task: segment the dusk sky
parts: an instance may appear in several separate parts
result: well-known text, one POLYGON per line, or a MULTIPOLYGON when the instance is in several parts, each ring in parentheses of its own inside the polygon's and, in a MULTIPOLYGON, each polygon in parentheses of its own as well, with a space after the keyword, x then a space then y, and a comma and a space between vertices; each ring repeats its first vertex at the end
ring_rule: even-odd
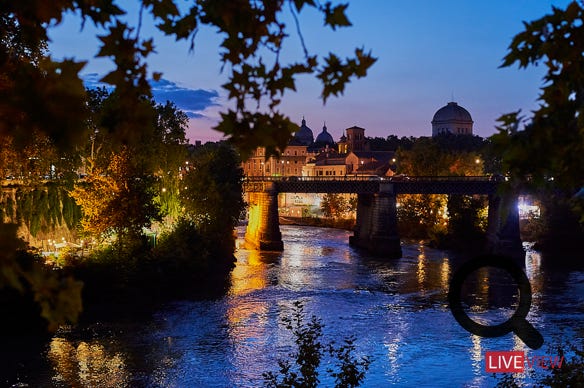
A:
MULTIPOLYGON (((334 31, 324 27, 321 16, 313 11, 301 13, 300 20, 303 36, 310 54, 324 55, 331 51, 343 56, 350 55, 355 47, 364 47, 378 58, 367 77, 350 83, 343 96, 332 98, 323 106, 318 82, 309 76, 297 78, 297 93, 286 93, 281 110, 299 124, 303 115, 316 136, 325 122, 329 131, 337 141, 344 129, 356 125, 366 128, 366 136, 427 136, 431 134, 431 119, 437 110, 453 99, 470 112, 474 121, 474 133, 483 136, 489 136, 495 132, 496 118, 502 114, 521 109, 525 113, 535 109, 544 66, 524 70, 513 68, 499 69, 512 37, 523 29, 522 21, 532 21, 551 11, 552 4, 564 8, 570 1, 529 0, 451 1, 417 0, 355 0, 349 2, 347 13, 354 26, 334 31)), ((154 37, 157 53, 149 57, 149 70, 163 72, 163 80, 153 85, 154 95, 159 102, 171 99, 192 118, 188 134, 191 140, 218 140, 222 135, 210 129, 216 124, 221 110, 228 105, 221 84, 227 80, 227 72, 220 73, 219 48, 220 36, 210 29, 202 29, 196 37, 195 53, 188 53, 189 42, 177 42, 157 32, 150 18, 145 18, 141 37, 154 37)), ((51 29, 49 48, 54 58, 72 58, 90 61, 82 72, 87 85, 91 86, 113 66, 107 59, 93 59, 99 47, 95 29, 88 23, 81 32, 79 18, 69 16, 63 24, 51 29)), ((300 60, 304 54, 289 12, 285 17, 290 37, 284 49, 283 60, 300 60)), ((138 19, 135 2, 121 1, 124 7, 129 3, 135 5, 129 12, 127 21, 136 26, 138 19)))

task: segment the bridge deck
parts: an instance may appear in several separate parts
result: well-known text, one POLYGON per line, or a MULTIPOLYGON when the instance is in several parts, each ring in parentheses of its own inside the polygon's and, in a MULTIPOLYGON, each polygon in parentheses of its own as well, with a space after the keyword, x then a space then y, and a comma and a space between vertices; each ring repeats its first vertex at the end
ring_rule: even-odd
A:
POLYGON ((244 182, 244 191, 249 192, 263 192, 268 186, 274 185, 277 192, 304 193, 345 193, 372 194, 380 191, 380 185, 385 186, 384 190, 398 194, 492 194, 496 193, 499 182, 483 176, 467 177, 423 177, 419 176, 413 177, 388 178, 378 177, 308 177, 293 176, 289 177, 249 177, 244 182))

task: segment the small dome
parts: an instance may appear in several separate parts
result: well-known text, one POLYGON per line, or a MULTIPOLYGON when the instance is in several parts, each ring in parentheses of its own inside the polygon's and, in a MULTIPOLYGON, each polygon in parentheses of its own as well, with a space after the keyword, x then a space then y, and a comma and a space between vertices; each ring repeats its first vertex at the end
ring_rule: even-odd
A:
POLYGON ((447 105, 441 108, 435 113, 433 118, 432 123, 443 122, 458 121, 471 122, 472 124, 472 119, 470 113, 464 108, 460 106, 455 102, 449 102, 447 105))
POLYGON ((303 145, 307 146, 312 144, 314 139, 313 131, 308 127, 306 125, 306 121, 303 117, 302 122, 302 124, 297 132, 295 132, 294 136, 294 140, 299 142, 303 145))
POLYGON ((320 145, 324 145, 328 144, 329 146, 333 146, 335 143, 332 136, 327 132, 327 128, 324 124, 322 132, 318 135, 314 143, 318 143, 320 145))

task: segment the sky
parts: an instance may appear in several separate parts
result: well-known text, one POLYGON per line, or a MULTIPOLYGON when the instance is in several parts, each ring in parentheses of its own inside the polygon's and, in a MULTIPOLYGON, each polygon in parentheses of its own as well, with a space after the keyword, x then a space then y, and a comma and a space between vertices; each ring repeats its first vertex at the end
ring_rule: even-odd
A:
MULTIPOLYGON (((550 12, 552 5, 564 8, 570 1, 532 0, 498 0, 482 1, 460 0, 354 0, 349 2, 347 14, 353 26, 334 31, 324 26, 321 16, 314 11, 303 11, 300 16, 300 26, 309 54, 325 55, 330 51, 342 56, 349 56, 356 47, 363 47, 378 58, 366 77, 350 83, 342 96, 330 99, 323 106, 319 82, 308 75, 297 79, 296 92, 286 92, 280 110, 299 124, 304 116, 316 138, 325 122, 329 132, 337 140, 346 128, 356 125, 366 129, 365 136, 431 136, 431 121, 435 112, 450 101, 455 101, 469 111, 474 121, 474 133, 487 138, 495 132, 496 119, 503 114, 521 109, 525 114, 536 108, 544 70, 543 66, 526 69, 499 68, 513 36, 523 30, 523 21, 532 21, 550 12)), ((219 113, 231 105, 221 85, 227 81, 227 72, 222 73, 219 53, 220 35, 208 28, 201 29, 196 38, 194 52, 189 52, 189 42, 178 42, 159 33, 150 19, 144 19, 141 31, 142 38, 153 37, 156 53, 148 57, 149 71, 163 72, 162 80, 153 84, 153 96, 162 103, 170 99, 191 118, 187 135, 190 140, 214 141, 221 139, 221 134, 211 129, 218 123, 219 113)), ((51 28, 49 49, 54 59, 69 58, 88 61, 81 73, 87 86, 94 86, 112 67, 110 60, 93 58, 98 51, 97 31, 88 22, 82 30, 79 18, 69 14, 61 24, 51 28)), ((283 14, 290 34, 281 57, 284 61, 303 59, 302 47, 290 14, 283 14)), ((138 25, 137 1, 118 1, 128 11, 127 19, 130 24, 138 25)))

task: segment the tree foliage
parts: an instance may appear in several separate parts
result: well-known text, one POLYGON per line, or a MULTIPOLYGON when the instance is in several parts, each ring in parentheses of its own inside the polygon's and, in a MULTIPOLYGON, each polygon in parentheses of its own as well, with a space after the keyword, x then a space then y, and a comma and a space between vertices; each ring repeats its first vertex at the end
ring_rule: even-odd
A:
POLYGON ((123 150, 118 154, 113 154, 107 170, 94 169, 85 181, 77 182, 71 195, 82 209, 83 213, 82 224, 84 231, 100 238, 109 233, 114 234, 119 244, 125 243, 124 238, 128 237, 130 241, 134 240, 142 234, 142 228, 149 226, 153 220, 158 218, 158 209, 154 201, 154 194, 150 178, 135 170, 131 163, 131 156, 127 150, 123 150))
POLYGON ((190 159, 189 169, 182 180, 184 187, 181 191, 181 199, 184 209, 184 216, 194 221, 199 230, 210 235, 220 235, 231 234, 239 219, 244 208, 242 185, 243 173, 238 155, 229 145, 222 143, 209 143, 199 148, 195 149, 190 159))
MULTIPOLYGON (((478 136, 465 136, 449 134, 443 134, 432 138, 426 137, 412 139, 411 149, 400 148, 396 154, 398 173, 415 176, 479 176, 484 175, 484 165, 496 165, 491 156, 485 160, 485 155, 493 155, 486 152, 488 143, 478 136)), ((480 200, 467 197, 432 194, 407 194, 399 196, 400 204, 398 211, 402 232, 412 237, 429 237, 442 239, 443 235, 459 240, 457 236, 461 236, 470 231, 478 231, 478 221, 482 222, 482 214, 479 214, 484 205, 480 200)), ((459 239, 464 242, 464 237, 459 239)))
POLYGON ((481 146, 473 143, 482 143, 480 138, 474 141, 464 140, 464 136, 447 135, 440 137, 433 138, 423 137, 414 140, 411 149, 399 149, 396 155, 398 171, 398 173, 416 176, 472 176, 483 175, 483 158, 479 151, 481 146))
POLYGON ((313 8, 323 16, 325 26, 334 29, 351 25, 346 14, 347 4, 334 5, 331 1, 320 2, 312 0, 245 0, 215 1, 193 0, 184 5, 174 0, 140 0, 140 18, 136 27, 127 23, 122 2, 111 0, 98 1, 68 0, 56 2, 3 2, 0 6, 0 30, 7 31, 0 36, 0 78, 7 80, 0 89, 0 112, 5 113, 0 124, 0 135, 15 131, 22 135, 34 127, 47 134, 59 147, 76 144, 88 134, 83 124, 90 113, 84 104, 85 94, 79 75, 84 63, 68 59, 58 62, 44 55, 42 50, 48 39, 47 31, 52 26, 59 24, 66 13, 73 13, 81 18, 81 25, 91 21, 99 30, 100 46, 96 57, 112 59, 114 68, 100 80, 113 86, 119 98, 111 113, 117 119, 109 129, 127 142, 131 142, 148 124, 152 115, 152 108, 145 99, 151 96, 148 78, 159 79, 162 74, 148 71, 146 59, 155 49, 153 38, 141 38, 140 29, 143 17, 151 17, 161 33, 177 40, 190 40, 192 50, 195 46, 197 32, 202 28, 213 28, 221 35, 220 54, 223 70, 228 71, 228 82, 222 85, 234 106, 222 114, 222 120, 216 128, 225 134, 244 154, 263 144, 270 154, 284 149, 291 135, 298 128, 277 109, 285 92, 296 90, 296 77, 303 74, 313 74, 322 84, 322 100, 342 94, 348 81, 365 76, 376 59, 362 48, 357 48, 352 57, 342 58, 333 53, 323 56, 311 55, 303 44, 304 56, 290 63, 284 63, 280 56, 290 28, 284 24, 285 15, 290 13, 301 38, 298 17, 307 8, 313 8))
POLYGON ((8 216, 8 221, 12 223, 20 223, 25 225, 28 229, 31 235, 36 237, 39 232, 49 232, 62 225, 70 229, 75 229, 79 222, 81 217, 80 210, 68 193, 66 188, 57 184, 51 183, 44 184, 46 185, 31 188, 21 187, 16 190, 16 203, 9 201, 0 204, 4 209, 7 214, 13 214, 16 209, 16 219, 8 216))
MULTIPOLYGON (((40 309, 40 315, 45 321, 48 330, 53 331, 57 329, 60 324, 75 322, 82 309, 81 300, 81 293, 82 283, 49 268, 43 264, 41 258, 25 251, 27 247, 24 242, 16 237, 17 224, 0 224, 0 245, 3 249, 0 253, 1 266, 0 277, 0 298, 5 314, 2 325, 8 322, 14 322, 18 325, 28 327, 29 322, 18 322, 18 317, 11 316, 11 309, 15 307, 19 309, 27 297, 35 301, 40 309), (23 298, 11 303, 9 296, 11 290, 17 290, 23 298)), ((19 329, 17 326, 10 329, 19 329)))
MULTIPOLYGON (((176 214, 179 208, 161 196, 154 202, 154 179, 163 187, 172 187, 184 202, 185 212, 197 218, 198 226, 210 233, 223 233, 234 225, 242 207, 240 174, 231 150, 220 148, 214 151, 223 162, 203 157, 197 170, 201 175, 185 174, 186 189, 182 188, 179 166, 184 139, 185 118, 170 104, 159 106, 153 104, 149 79, 159 80, 162 74, 148 69, 147 58, 155 49, 154 40, 141 36, 142 18, 150 17, 164 34, 177 40, 190 40, 193 49, 200 28, 212 28, 220 34, 221 68, 228 73, 228 82, 223 86, 231 103, 217 126, 244 155, 258 146, 265 146, 269 155, 283 150, 297 127, 278 109, 285 92, 295 90, 297 76, 312 73, 322 84, 321 100, 342 94, 347 82, 364 76, 376 59, 363 48, 357 48, 352 56, 344 59, 332 53, 322 56, 310 54, 303 45, 304 57, 286 64, 280 56, 290 29, 283 22, 288 12, 300 32, 298 17, 304 9, 313 8, 323 16, 324 24, 333 29, 350 25, 346 12, 347 4, 333 5, 331 1, 295 0, 219 0, 215 1, 195 0, 180 5, 174 0, 140 0, 139 19, 134 26, 127 21, 125 2, 113 0, 63 0, 42 2, 0 1, 0 169, 30 173, 30 178, 42 177, 55 166, 57 174, 62 162, 64 171, 72 171, 83 156, 89 179, 77 184, 72 195, 85 211, 84 227, 92 233, 103 234, 113 229, 119 237, 134 236, 157 215, 157 204, 169 214, 176 214), (65 15, 79 17, 81 28, 89 21, 98 29, 100 44, 96 57, 110 59, 114 68, 100 80, 112 87, 112 94, 105 90, 87 92, 79 75, 85 64, 72 59, 54 60, 46 51, 49 29, 62 22, 65 15), (12 155, 23 157, 13 162, 12 155)), ((8 268, 23 269, 9 253, 0 252, 0 272, 8 268)), ((39 191, 37 201, 50 212, 56 203, 39 191)), ((31 279, 35 296, 43 297, 41 292, 60 288, 35 289, 45 283, 31 279)), ((31 214, 32 229, 43 226, 31 214)), ((74 209, 67 205, 68 220, 74 215, 74 209)), ((17 286, 0 278, 0 286, 17 286)), ((78 295, 79 289, 73 283, 71 296, 78 295)), ((56 308, 53 312, 58 314, 69 310, 56 308)))
POLYGON ((350 205, 343 195, 339 194, 331 193, 326 193, 323 197, 321 204, 321 209, 325 217, 332 218, 338 218, 342 217, 350 211, 350 205))
POLYGON ((551 187, 564 191, 564 197, 570 198, 582 187, 584 180, 584 41, 584 9, 581 2, 573 1, 564 9, 553 7, 551 13, 531 22, 524 22, 524 30, 513 38, 501 67, 508 67, 516 64, 521 68, 542 65, 546 72, 543 79, 538 108, 528 117, 522 116, 520 110, 504 115, 500 119, 499 133, 493 136, 493 140, 502 154, 503 167, 516 181, 539 187, 551 187))
POLYGON ((334 358, 335 368, 329 367, 325 370, 335 381, 335 387, 340 388, 356 387, 361 385, 365 377, 365 372, 369 369, 370 360, 366 357, 356 357, 355 352, 356 348, 354 344, 355 339, 351 337, 344 339, 343 344, 338 347, 332 342, 325 345, 322 341, 324 324, 314 314, 307 322, 303 303, 295 300, 291 316, 282 318, 282 322, 286 329, 292 333, 296 347, 295 351, 290 353, 287 359, 278 360, 279 371, 275 373, 270 371, 263 374, 265 386, 275 388, 303 388, 316 387, 320 384, 319 369, 326 353, 334 358))

